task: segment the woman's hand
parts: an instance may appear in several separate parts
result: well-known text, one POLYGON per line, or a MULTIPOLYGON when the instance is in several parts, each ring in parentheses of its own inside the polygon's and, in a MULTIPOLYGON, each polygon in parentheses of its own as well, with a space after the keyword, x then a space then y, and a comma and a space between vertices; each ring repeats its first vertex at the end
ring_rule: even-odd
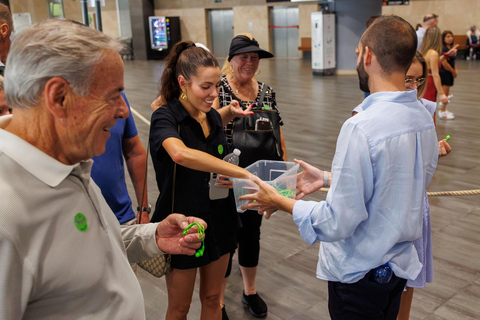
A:
POLYGON ((218 179, 216 180, 215 181, 217 187, 224 188, 228 188, 232 189, 233 187, 232 181, 230 180, 228 176, 222 175, 218 175, 218 179))
POLYGON ((439 150, 439 157, 443 157, 447 155, 451 152, 451 148, 447 142, 446 143, 446 139, 444 139, 438 142, 439 150))
POLYGON ((448 104, 448 100, 447 96, 443 93, 439 94, 438 98, 440 102, 441 102, 445 105, 448 104))
POLYGON ((253 115, 254 114, 251 110, 254 105, 253 103, 246 109, 244 111, 237 100, 233 100, 229 105, 228 108, 229 108, 232 115, 236 118, 242 118, 249 115, 253 115))
POLYGON ((297 185, 296 198, 297 200, 301 199, 306 195, 310 194, 318 190, 323 187, 323 171, 301 160, 294 159, 295 162, 299 164, 303 169, 302 173, 297 174, 297 185))

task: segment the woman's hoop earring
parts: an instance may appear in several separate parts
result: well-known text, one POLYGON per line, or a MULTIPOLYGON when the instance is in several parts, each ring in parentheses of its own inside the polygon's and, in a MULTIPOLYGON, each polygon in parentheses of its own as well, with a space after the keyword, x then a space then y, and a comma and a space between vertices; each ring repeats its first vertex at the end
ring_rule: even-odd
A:
POLYGON ((183 88, 180 97, 182 100, 186 100, 187 99, 186 90, 187 89, 183 88))
POLYGON ((256 69, 258 70, 255 72, 255 75, 257 75, 261 74, 261 70, 260 69, 256 69))

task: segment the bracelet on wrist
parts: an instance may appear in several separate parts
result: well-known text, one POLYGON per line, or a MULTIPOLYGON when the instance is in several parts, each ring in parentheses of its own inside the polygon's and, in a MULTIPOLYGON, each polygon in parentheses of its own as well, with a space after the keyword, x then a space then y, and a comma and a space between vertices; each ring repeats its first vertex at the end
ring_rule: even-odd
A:
POLYGON ((325 187, 325 188, 329 186, 328 182, 329 178, 329 176, 328 171, 324 171, 323 173, 324 177, 323 176, 324 180, 323 187, 325 187))
POLYGON ((137 210, 137 212, 146 212, 150 214, 151 212, 151 206, 149 203, 147 207, 139 207, 138 205, 137 210))

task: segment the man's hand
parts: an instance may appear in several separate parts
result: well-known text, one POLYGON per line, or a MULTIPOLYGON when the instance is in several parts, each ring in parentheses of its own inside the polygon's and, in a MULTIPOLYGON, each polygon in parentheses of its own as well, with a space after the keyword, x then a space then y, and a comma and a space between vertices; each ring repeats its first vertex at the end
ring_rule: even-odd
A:
POLYGON ((291 213, 293 209, 293 205, 295 200, 285 197, 279 194, 276 189, 256 176, 252 176, 251 179, 253 182, 259 186, 259 191, 255 193, 250 194, 239 197, 239 200, 248 200, 249 202, 245 205, 240 208, 243 210, 247 209, 258 210, 258 214, 263 214, 267 220, 269 217, 279 209, 291 213))
POLYGON ((323 187, 323 171, 318 169, 311 165, 301 160, 294 159, 295 162, 299 164, 303 169, 302 173, 297 174, 297 183, 296 198, 297 200, 302 199, 306 195, 310 194, 318 190, 323 187))
POLYGON ((451 148, 447 142, 446 143, 446 139, 444 139, 438 142, 439 150, 439 157, 442 157, 447 155, 451 152, 451 148))
POLYGON ((183 215, 174 213, 168 216, 158 224, 156 232, 156 239, 158 247, 164 252, 175 254, 179 254, 194 255, 197 249, 200 248, 203 239, 198 237, 198 231, 196 225, 188 230, 188 234, 184 236, 183 231, 190 223, 197 222, 207 228, 206 222, 201 219, 194 217, 186 217, 183 215))

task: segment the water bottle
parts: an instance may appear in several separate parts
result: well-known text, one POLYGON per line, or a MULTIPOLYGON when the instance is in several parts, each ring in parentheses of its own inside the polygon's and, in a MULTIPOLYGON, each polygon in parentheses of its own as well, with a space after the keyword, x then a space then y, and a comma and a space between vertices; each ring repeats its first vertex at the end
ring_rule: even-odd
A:
MULTIPOLYGON (((453 95, 452 94, 447 96, 448 103, 450 103, 451 99, 452 97, 453 99, 453 95)), ((438 103, 438 105, 441 109, 444 105, 441 101, 438 103)))
POLYGON ((386 264, 385 264, 374 269, 372 276, 373 280, 378 283, 382 284, 386 284, 387 283, 391 280, 393 273, 392 269, 389 266, 387 262, 386 264))
POLYGON ((227 162, 231 163, 238 166, 239 162, 239 157, 241 153, 241 151, 240 150, 235 148, 232 153, 229 154, 224 157, 223 160, 227 162))

